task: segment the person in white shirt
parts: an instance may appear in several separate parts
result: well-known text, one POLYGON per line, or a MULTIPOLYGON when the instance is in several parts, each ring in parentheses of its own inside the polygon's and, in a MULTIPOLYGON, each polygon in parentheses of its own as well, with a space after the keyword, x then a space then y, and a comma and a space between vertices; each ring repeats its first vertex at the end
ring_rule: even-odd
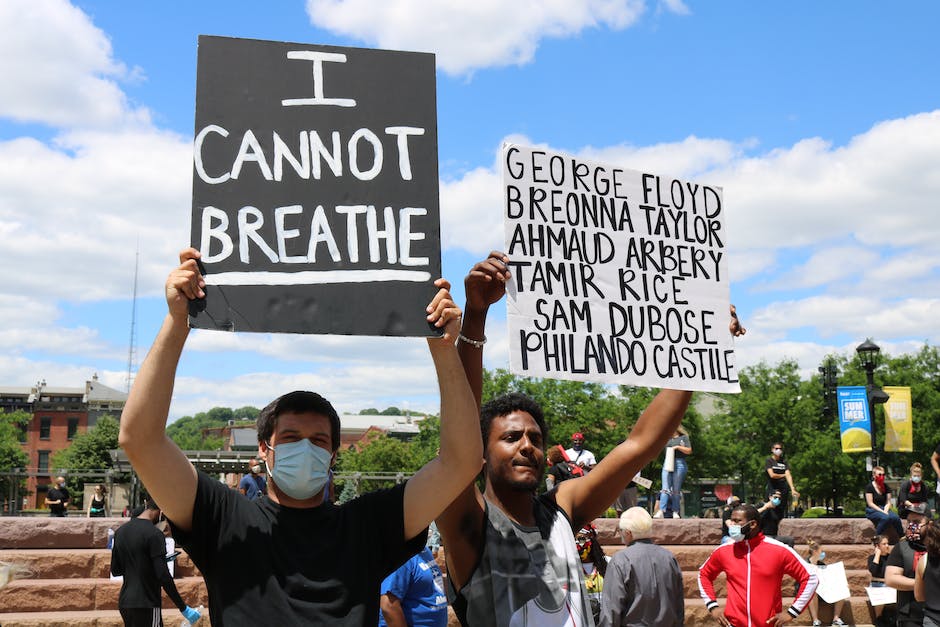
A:
POLYGON ((572 448, 566 449, 566 453, 570 462, 575 464, 587 471, 597 464, 596 458, 592 452, 584 448, 584 437, 582 433, 577 432, 572 435, 572 448))

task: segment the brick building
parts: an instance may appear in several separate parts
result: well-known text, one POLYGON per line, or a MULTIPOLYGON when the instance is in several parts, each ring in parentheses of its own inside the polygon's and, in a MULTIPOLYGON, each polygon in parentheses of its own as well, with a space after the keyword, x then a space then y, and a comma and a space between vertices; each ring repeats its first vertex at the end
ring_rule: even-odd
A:
POLYGON ((108 415, 119 418, 127 398, 126 394, 99 383, 96 375, 82 387, 58 387, 47 385, 44 379, 31 387, 0 387, 0 412, 21 410, 31 414, 31 419, 21 434, 21 444, 28 457, 26 472, 31 473, 27 480, 27 501, 22 505, 27 508, 43 507, 45 494, 57 469, 50 467, 52 456, 57 452, 68 447, 76 435, 86 432, 101 416, 108 415))

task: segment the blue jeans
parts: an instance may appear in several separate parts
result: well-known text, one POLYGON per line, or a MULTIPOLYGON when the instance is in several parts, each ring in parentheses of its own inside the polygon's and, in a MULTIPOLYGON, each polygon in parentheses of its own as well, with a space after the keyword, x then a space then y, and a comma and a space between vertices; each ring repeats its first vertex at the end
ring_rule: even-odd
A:
POLYGON ((680 513, 680 501, 682 485, 687 474, 687 465, 685 459, 677 457, 674 462, 674 471, 668 471, 664 469, 662 472, 662 489, 660 499, 660 508, 664 513, 668 505, 673 512, 680 513))
POLYGON ((866 518, 874 524, 876 529, 876 534, 881 535, 889 527, 893 527, 896 531, 899 538, 904 537, 904 533, 901 520, 897 514, 892 512, 886 514, 882 510, 866 507, 865 512, 866 518))

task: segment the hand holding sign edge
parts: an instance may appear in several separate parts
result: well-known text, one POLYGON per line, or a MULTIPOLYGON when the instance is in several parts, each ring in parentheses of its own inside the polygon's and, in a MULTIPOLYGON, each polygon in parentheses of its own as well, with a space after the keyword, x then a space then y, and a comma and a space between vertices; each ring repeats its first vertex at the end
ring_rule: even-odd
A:
POLYGON ((449 291, 451 286, 450 282, 443 278, 439 278, 433 283, 439 289, 426 309, 427 313, 427 320, 434 328, 444 332, 439 338, 428 338, 429 342, 441 341, 453 345, 459 333, 462 313, 460 308, 453 301, 449 291))
POLYGON ((204 290, 206 284, 198 266, 197 260, 201 257, 201 253, 194 248, 190 247, 182 250, 179 254, 180 265, 169 274, 165 286, 165 292, 169 314, 175 319, 187 319, 189 314, 189 301, 206 297, 204 290))

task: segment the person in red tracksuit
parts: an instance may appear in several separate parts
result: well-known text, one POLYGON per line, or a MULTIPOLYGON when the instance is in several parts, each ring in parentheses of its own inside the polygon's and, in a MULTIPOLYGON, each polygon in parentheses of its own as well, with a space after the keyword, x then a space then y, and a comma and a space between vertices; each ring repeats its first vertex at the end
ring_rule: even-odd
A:
POLYGON ((816 590, 818 578, 805 561, 790 547, 774 539, 765 537, 761 531, 757 509, 750 505, 740 505, 733 510, 728 526, 729 536, 735 541, 716 548, 699 570, 698 582, 701 595, 711 616, 723 627, 778 627, 791 621, 805 609, 816 590), (799 583, 798 593, 792 605, 784 612, 781 594, 782 574, 788 574, 799 583), (713 585, 715 578, 722 572, 726 573, 728 598, 724 611, 719 608, 713 585))

